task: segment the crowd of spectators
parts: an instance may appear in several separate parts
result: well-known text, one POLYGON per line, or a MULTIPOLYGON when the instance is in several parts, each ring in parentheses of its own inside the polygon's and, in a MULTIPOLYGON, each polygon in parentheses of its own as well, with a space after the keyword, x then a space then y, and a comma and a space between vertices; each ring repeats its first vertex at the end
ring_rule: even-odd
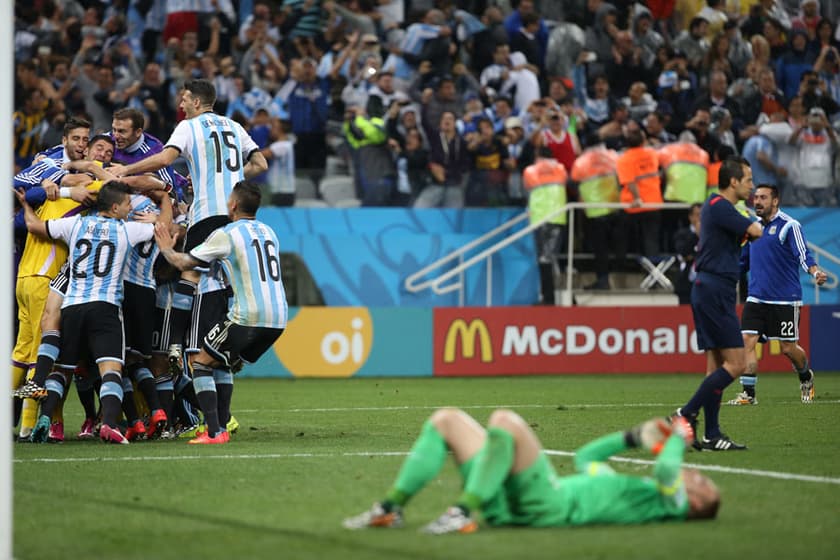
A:
POLYGON ((752 163, 757 181, 779 184, 785 205, 837 205, 835 125, 840 124, 840 28, 828 17, 840 13, 814 0, 440 0, 37 0, 15 3, 15 159, 18 170, 27 166, 38 151, 60 142, 63 123, 71 116, 84 115, 93 122, 92 133, 110 130, 113 111, 134 106, 146 115, 145 131, 165 141, 182 115, 178 110, 180 84, 197 76, 214 81, 218 95, 217 112, 233 117, 247 128, 273 166, 266 177, 277 204, 294 204, 296 176, 319 183, 325 173, 352 172, 362 205, 434 207, 525 205, 521 174, 545 145, 569 172, 579 153, 596 145, 620 151, 627 147, 628 130, 642 129, 645 146, 657 147, 674 141, 697 143, 714 163, 727 154, 741 154, 752 163))

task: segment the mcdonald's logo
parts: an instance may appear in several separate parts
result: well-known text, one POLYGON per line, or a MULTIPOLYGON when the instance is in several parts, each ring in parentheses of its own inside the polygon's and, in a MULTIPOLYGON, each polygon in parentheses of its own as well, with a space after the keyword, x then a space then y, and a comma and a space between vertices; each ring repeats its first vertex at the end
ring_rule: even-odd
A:
POLYGON ((476 353, 476 345, 480 345, 480 358, 482 363, 490 363, 493 359, 493 352, 488 328, 483 320, 475 319, 468 323, 463 319, 457 319, 450 324, 445 338, 443 363, 454 363, 457 342, 460 338, 461 346, 461 352, 464 359, 472 359, 476 353))

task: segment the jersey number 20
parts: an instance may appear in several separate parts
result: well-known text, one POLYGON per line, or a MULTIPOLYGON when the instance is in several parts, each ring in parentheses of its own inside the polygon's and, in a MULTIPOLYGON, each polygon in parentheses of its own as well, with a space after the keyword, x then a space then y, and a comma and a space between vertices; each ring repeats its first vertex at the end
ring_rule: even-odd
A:
POLYGON ((115 256, 115 246, 111 241, 105 240, 98 243, 94 252, 92 242, 87 239, 79 239, 75 247, 77 254, 73 262, 72 273, 75 278, 87 278, 87 272, 83 269, 87 268, 86 260, 91 257, 91 253, 93 252, 93 274, 97 277, 104 277, 110 273, 115 256))

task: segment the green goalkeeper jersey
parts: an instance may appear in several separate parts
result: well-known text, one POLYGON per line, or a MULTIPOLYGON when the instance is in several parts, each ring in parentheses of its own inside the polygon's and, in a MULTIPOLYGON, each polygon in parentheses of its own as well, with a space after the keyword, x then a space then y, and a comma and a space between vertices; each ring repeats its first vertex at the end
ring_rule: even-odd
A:
POLYGON ((679 436, 671 436, 657 459, 652 477, 643 477, 616 473, 606 462, 609 457, 626 449, 623 434, 618 432, 598 439, 580 449, 575 456, 575 464, 579 474, 559 478, 547 457, 543 455, 529 468, 508 478, 502 490, 481 507, 485 518, 490 525, 524 525, 538 527, 574 526, 589 524, 633 524, 674 519, 685 519, 688 509, 688 502, 681 475, 681 467, 685 445, 679 436))

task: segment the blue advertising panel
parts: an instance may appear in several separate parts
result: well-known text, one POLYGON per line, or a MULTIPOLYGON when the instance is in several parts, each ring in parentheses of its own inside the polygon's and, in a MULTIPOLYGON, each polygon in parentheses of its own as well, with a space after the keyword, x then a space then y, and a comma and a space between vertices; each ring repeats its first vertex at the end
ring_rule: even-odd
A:
POLYGON ((840 305, 820 305, 810 307, 810 359, 813 369, 820 370, 836 371, 840 370, 840 322, 840 305))
MULTIPOLYGON (((268 208, 260 211, 260 218, 278 233, 282 251, 297 253, 304 261, 329 306, 406 307, 454 306, 459 305, 457 292, 439 296, 427 289, 415 294, 404 289, 404 282, 407 277, 520 214, 521 209, 349 209, 291 209, 268 208)), ((533 236, 526 236, 492 257, 492 305, 530 305, 537 301, 539 284, 533 236)), ((465 304, 470 305, 486 305, 487 268, 483 263, 470 268, 465 274, 465 304)), ((468 258, 491 245, 487 244, 464 256, 468 258)), ((450 270, 459 263, 454 261, 439 271, 450 270)), ((512 231, 525 226, 524 222, 512 231)))

